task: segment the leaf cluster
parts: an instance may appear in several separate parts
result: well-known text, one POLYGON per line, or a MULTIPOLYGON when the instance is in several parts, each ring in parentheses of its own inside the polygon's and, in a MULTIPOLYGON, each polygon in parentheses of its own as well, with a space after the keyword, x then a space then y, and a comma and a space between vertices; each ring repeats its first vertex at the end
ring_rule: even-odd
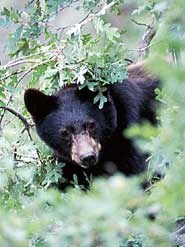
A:
POLYGON ((91 1, 93 4, 88 1, 83 1, 80 7, 89 13, 84 12, 84 17, 79 23, 72 25, 60 27, 56 27, 51 23, 54 18, 67 8, 73 4, 73 1, 64 1, 61 6, 61 1, 33 1, 32 4, 27 4, 23 11, 19 11, 12 8, 8 9, 4 8, 1 15, 0 25, 8 27, 11 23, 16 24, 16 31, 11 34, 8 43, 6 47, 9 53, 9 56, 16 59, 0 67, 0 79, 3 83, 6 79, 6 84, 3 88, 2 92, 10 85, 12 80, 14 81, 14 89, 24 79, 29 77, 29 86, 44 85, 40 88, 51 93, 61 87, 72 84, 77 84, 80 88, 87 86, 89 90, 97 92, 97 96, 94 101, 99 103, 101 109, 107 99, 103 94, 106 90, 108 85, 116 82, 120 82, 127 77, 124 59, 125 55, 124 45, 121 38, 121 33, 118 29, 103 21, 102 17, 107 10, 117 6, 118 2, 110 1, 111 2, 101 1, 91 1), (86 30, 89 24, 94 29, 93 34, 86 30), (10 67, 12 70, 10 74, 10 67))

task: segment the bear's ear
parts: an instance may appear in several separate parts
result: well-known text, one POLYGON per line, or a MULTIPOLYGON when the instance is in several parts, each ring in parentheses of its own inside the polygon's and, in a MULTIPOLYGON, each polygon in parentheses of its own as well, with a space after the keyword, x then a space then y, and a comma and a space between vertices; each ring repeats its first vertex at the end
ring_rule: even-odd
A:
POLYGON ((34 120, 38 120, 43 117, 45 116, 53 110, 57 108, 57 100, 56 96, 48 96, 36 89, 27 89, 24 95, 24 101, 27 109, 34 119, 34 120))

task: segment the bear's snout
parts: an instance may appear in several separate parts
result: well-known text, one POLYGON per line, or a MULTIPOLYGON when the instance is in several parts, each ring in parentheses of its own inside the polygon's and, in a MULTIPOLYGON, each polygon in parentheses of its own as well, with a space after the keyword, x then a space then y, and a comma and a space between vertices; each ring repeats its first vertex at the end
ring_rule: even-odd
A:
POLYGON ((84 132, 77 135, 74 135, 73 138, 71 152, 71 157, 74 162, 79 165, 85 168, 89 168, 91 166, 96 165, 97 161, 98 163, 99 152, 101 148, 101 144, 91 137, 90 136, 88 132, 84 132))
POLYGON ((97 156, 95 152, 90 152, 84 155, 81 155, 80 158, 82 166, 87 168, 91 166, 96 165, 97 161, 97 156))

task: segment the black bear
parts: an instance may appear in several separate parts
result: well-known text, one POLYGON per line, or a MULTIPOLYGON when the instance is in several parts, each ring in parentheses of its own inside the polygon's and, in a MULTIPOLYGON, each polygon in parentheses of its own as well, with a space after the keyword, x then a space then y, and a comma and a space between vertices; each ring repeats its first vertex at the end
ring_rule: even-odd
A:
POLYGON ((54 95, 48 96, 36 89, 30 89, 26 90, 24 97, 26 107, 32 116, 36 126, 37 132, 40 137, 54 152, 57 157, 66 164, 62 170, 65 181, 60 187, 63 188, 73 182, 74 174, 77 178, 80 186, 87 188, 92 177, 101 176, 109 176, 118 171, 128 175, 137 174, 143 172, 146 168, 145 155, 135 147, 133 141, 128 139, 123 136, 123 131, 132 124, 139 123, 144 119, 154 123, 156 122, 155 115, 155 89, 158 85, 158 79, 145 72, 141 64, 135 64, 128 67, 128 78, 121 83, 117 83, 109 86, 107 92, 107 101, 101 111, 96 104, 93 104, 94 93, 87 90, 79 90, 77 85, 64 88, 60 90, 54 95))

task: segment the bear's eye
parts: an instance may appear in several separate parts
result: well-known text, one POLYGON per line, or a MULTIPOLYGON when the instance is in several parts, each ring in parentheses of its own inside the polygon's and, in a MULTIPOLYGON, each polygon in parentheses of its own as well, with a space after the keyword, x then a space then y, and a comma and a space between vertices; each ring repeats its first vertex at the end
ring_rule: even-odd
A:
POLYGON ((85 128, 88 130, 94 130, 95 128, 95 124, 94 120, 91 120, 85 123, 85 128))
POLYGON ((59 130, 59 132, 63 139, 64 138, 66 139, 70 137, 70 132, 67 128, 63 128, 59 130))

